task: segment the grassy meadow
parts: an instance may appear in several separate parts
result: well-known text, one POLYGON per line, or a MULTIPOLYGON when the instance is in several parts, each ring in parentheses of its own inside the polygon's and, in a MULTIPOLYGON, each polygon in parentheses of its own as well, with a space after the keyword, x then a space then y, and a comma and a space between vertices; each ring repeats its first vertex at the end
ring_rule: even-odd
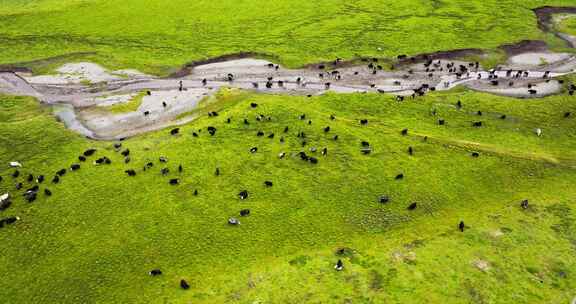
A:
POLYGON ((574 203, 576 176, 576 120, 562 117, 565 111, 576 112, 574 99, 566 95, 530 100, 520 100, 464 91, 434 94, 418 100, 398 103, 391 96, 374 94, 330 95, 310 98, 252 94, 234 90, 220 94, 219 117, 203 117, 183 127, 177 137, 164 130, 124 141, 123 147, 131 150, 131 163, 125 164, 109 142, 89 141, 69 132, 31 98, 1 96, 0 139, 11 145, 0 145, 0 164, 19 159, 24 164, 23 175, 15 181, 6 167, 2 166, 0 192, 13 191, 15 182, 24 180, 28 173, 52 175, 56 170, 69 167, 84 150, 93 147, 99 150, 93 158, 109 156, 113 164, 99 167, 84 162, 80 171, 67 173, 60 184, 44 183, 54 194, 29 204, 20 197, 1 216, 18 215, 22 220, 0 232, 1 297, 5 303, 568 303, 576 294, 576 232, 574 203), (317 165, 302 161, 295 153, 303 151, 320 159, 317 165), (361 141, 368 141, 374 150, 370 155, 361 154, 361 141), (327 157, 308 151, 310 147, 329 148, 327 157), (334 272, 333 265, 339 258, 345 262, 345 271, 334 272), (241 220, 241 226, 229 226, 226 220, 233 215, 241 220), (164 275, 151 278, 146 272, 159 267, 164 275), (191 290, 181 290, 178 285, 184 277, 191 285, 191 290), (242 202, 236 194, 246 188, 251 196, 242 202), (519 205, 522 199, 530 199, 530 209, 522 210, 519 205), (460 219, 469 227, 462 233, 456 229, 460 219), (271 121, 256 121, 258 113, 272 117, 271 121), (305 147, 297 136, 301 130, 307 134, 305 147), (126 177, 125 169, 137 169, 136 177, 126 177), (240 209, 250 208, 249 217, 237 216, 240 209), (169 178, 181 178, 181 185, 170 186, 169 178), (217 127, 216 136, 208 136, 207 126, 217 127), (388 204, 377 202, 381 195, 391 196, 388 204), (486 127, 472 128, 472 121, 483 121, 486 127), (143 172, 142 167, 151 160, 155 167, 143 172), (168 177, 159 174, 162 167, 172 170, 168 177), (543 128, 543 137, 537 138, 533 129, 543 128), (406 210, 411 202, 419 203, 415 211, 406 210), (168 158, 168 164, 158 163, 160 155, 168 158), (368 125, 361 126, 358 119, 369 119, 368 125), (404 180, 394 180, 398 173, 405 174, 404 180), (273 181, 273 187, 265 188, 265 180, 273 181), (281 151, 288 153, 284 160, 277 157, 281 151), (436 123, 440 118, 447 120, 443 127, 436 123), (258 147, 258 153, 250 154, 249 148, 258 147), (415 150, 412 156, 407 153, 409 145, 415 150), (453 106, 461 99, 463 109, 453 106), (408 127, 408 137, 399 134, 408 127), (261 129, 267 136, 255 136, 261 129))
MULTIPOLYGON (((52 109, 29 97, 0 95, 0 193, 14 194, 12 207, 0 212, 0 219, 18 215, 22 220, 0 229, 0 303, 250 303, 530 303, 570 303, 576 295, 576 99, 563 93, 540 99, 514 99, 458 89, 399 102, 387 94, 329 94, 314 97, 259 94, 225 88, 186 115, 200 117, 180 128, 180 135, 171 136, 169 128, 124 140, 121 147, 131 151, 129 164, 113 147, 113 142, 91 141, 69 130, 52 116, 52 109), (74 173, 69 170, 57 185, 50 182, 56 171, 78 162, 78 156, 91 147, 98 151, 74 173), (47 176, 34 203, 25 202, 22 193, 33 185, 26 181, 28 174, 47 176), (11 161, 23 162, 19 177, 6 165, 11 161), (318 164, 302 161, 297 153, 303 151, 319 160, 318 164), (91 162, 106 155, 113 164, 97 166, 91 162), (363 155, 361 141, 370 142, 371 153, 363 155), (158 267, 164 274, 153 278, 147 272, 158 267), (344 262, 344 271, 333 270, 338 258, 344 262), (242 189, 250 192, 247 201, 237 198, 242 189), (179 288, 181 278, 190 283, 189 291, 179 288), (233 227, 226 222, 233 216, 242 223, 233 227), (460 220, 467 224, 464 233, 457 230, 460 220), (521 200, 529 199, 529 209, 520 208, 521 200), (124 170, 134 169, 138 175, 129 178, 124 170), (241 209, 250 209, 250 216, 240 217, 241 209), (378 201, 384 194, 391 199, 386 204, 378 201), (213 137, 207 133, 210 126, 218 129, 213 137), (151 161, 155 166, 144 171, 143 166, 151 161), (167 177, 161 174, 162 167, 171 170, 167 177), (23 191, 14 189, 18 182, 24 183, 23 191), (537 127, 543 130, 542 138, 535 135, 537 127), (168 184, 174 178, 181 180, 179 185, 168 184), (482 120, 480 129, 471 125, 482 120), (417 202, 415 211, 406 207, 417 202), (43 195, 47 187, 54 195, 43 195), (261 113, 269 119, 256 120, 261 113)), ((274 1, 252 0, 189 1, 133 0, 0 0, 0 63, 31 67, 36 73, 50 72, 62 63, 88 61, 99 63, 113 70, 127 68, 165 76, 187 62, 240 52, 253 52, 293 68, 338 57, 350 59, 362 56, 385 58, 454 49, 481 48, 490 56, 474 59, 493 65, 506 59, 499 46, 527 39, 545 40, 553 50, 574 52, 552 34, 540 32, 532 9, 543 5, 574 6, 574 0, 444 0, 360 0, 274 1)), ((107 108, 116 113, 136 110, 142 101, 142 92, 127 103, 107 108)), ((556 27, 566 33, 576 33, 575 18, 568 18, 556 27)), ((567 76, 566 84, 574 83, 576 78, 567 76)))
POLYGON ((146 90, 138 93, 129 100, 126 102, 115 104, 111 106, 106 107, 106 111, 107 110, 113 113, 123 113, 137 111, 140 106, 141 106, 142 102, 142 100, 146 94, 146 90))
POLYGON ((2 0, 0 5, 0 63, 19 63, 45 73, 59 63, 81 60, 94 61, 112 68, 136 68, 148 73, 168 74, 186 62, 239 52, 255 52, 291 67, 338 58, 350 59, 361 56, 392 58, 400 54, 412 55, 429 52, 467 48, 494 50, 500 45, 527 39, 546 40, 553 49, 563 49, 565 44, 552 35, 543 33, 536 27, 536 18, 531 9, 545 5, 566 6, 575 4, 573 0, 494 0, 476 1, 462 0, 440 1, 407 0, 359 1, 330 0, 308 1, 304 0, 278 1, 248 0, 195 1, 131 0, 97 0, 93 1, 73 0, 58 1, 2 0))
POLYGON ((559 25, 557 26, 559 31, 566 33, 570 35, 576 35, 576 19, 572 16, 567 16, 566 18, 562 19, 559 25))

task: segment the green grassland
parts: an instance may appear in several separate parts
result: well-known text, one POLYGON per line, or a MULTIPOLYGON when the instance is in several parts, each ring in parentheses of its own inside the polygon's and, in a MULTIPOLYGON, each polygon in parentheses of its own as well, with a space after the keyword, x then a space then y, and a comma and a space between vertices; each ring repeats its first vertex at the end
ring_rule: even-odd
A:
POLYGON ((305 0, 277 1, 249 0, 196 1, 132 0, 97 0, 93 1, 73 0, 60 1, 48 0, 35 1, 1 0, 0 6, 0 63, 26 62, 58 56, 56 60, 36 61, 26 64, 40 72, 53 67, 56 61, 69 62, 71 58, 94 61, 112 68, 137 68, 147 73, 167 74, 186 62, 245 51, 261 53, 291 67, 340 57, 350 59, 358 56, 393 57, 399 54, 415 54, 445 50, 468 48, 494 49, 503 44, 528 39, 546 40, 554 49, 561 49, 566 45, 552 35, 543 33, 536 27, 536 18, 531 9, 546 5, 565 6, 574 5, 574 0, 490 0, 480 1, 458 0, 445 1, 427 0, 363 0, 359 1, 329 0, 309 1, 305 0))
MULTIPOLYGON (((514 99, 457 89, 399 103, 386 94, 328 94, 315 97, 269 95, 224 89, 184 116, 198 116, 174 137, 166 129, 125 140, 122 147, 131 149, 131 162, 126 164, 110 142, 88 140, 66 128, 54 118, 50 108, 29 97, 0 96, 0 192, 16 194, 12 207, 0 213, 0 218, 17 215, 22 219, 12 226, 0 229, 0 303, 495 303, 569 303, 576 295, 576 98, 564 93, 540 99, 514 99), (54 193, 28 204, 14 187, 30 173, 47 175, 44 185, 54 193), (57 185, 49 182, 55 172, 77 162, 77 156, 90 147, 99 150, 76 172, 68 172, 57 185), (6 163, 16 160, 23 162, 22 175, 14 180, 6 163), (320 159, 316 165, 300 160, 296 154, 302 150, 320 159), (106 155, 113 164, 95 167, 91 161, 106 155), (367 155, 361 153, 361 141, 369 141, 374 151, 367 155), (339 273, 332 268, 338 259, 344 260, 345 270, 339 273), (152 278, 147 271, 159 267, 164 275, 152 278), (246 188, 251 196, 243 202, 236 195, 246 188), (239 227, 226 224, 231 216, 241 219, 239 227), (190 291, 179 288, 181 278, 191 283, 190 291), (258 131, 276 134, 273 139, 255 136, 258 131), (239 218, 240 209, 250 208, 251 216, 239 218), (523 198, 531 201, 527 211, 519 207, 523 198), (456 227, 462 219, 468 227, 462 234, 456 227), (301 130, 307 134, 305 147, 297 136, 301 130), (328 148, 327 157, 308 150, 328 148), (377 201, 382 194, 392 198, 386 205, 377 201), (152 161, 156 166, 143 173, 143 164, 152 161), (170 186, 169 178, 180 178, 180 186, 170 186), (208 135, 207 126, 217 127, 216 136, 208 135), (136 169, 137 177, 127 177, 126 169, 136 169), (163 166, 172 170, 168 176, 159 174, 163 166), (258 114, 270 116, 271 120, 256 121, 258 114), (160 155, 169 158, 167 165, 157 162, 160 155), (483 121, 484 127, 472 128, 473 121, 483 121), (406 210, 413 201, 419 204, 415 211, 406 210), (536 137, 535 128, 543 129, 543 137, 536 137), (364 127, 358 120, 369 119, 364 127), (268 179, 274 187, 263 186, 268 179), (213 110, 221 115, 208 117, 213 110), (405 179, 394 180, 402 172, 405 179)), ((574 6, 574 0, 450 0, 271 1, 253 0, 191 1, 131 0, 0 0, 0 63, 19 63, 41 73, 67 62, 94 61, 112 69, 133 68, 164 76, 186 62, 239 52, 254 52, 291 67, 321 61, 362 56, 391 58, 397 55, 465 48, 487 49, 490 56, 474 58, 492 66, 506 58, 497 46, 526 39, 544 40, 555 50, 570 51, 560 39, 538 30, 532 9, 543 5, 574 6)), ((107 108, 115 113, 135 110, 141 102, 142 93, 127 103, 107 108)), ((573 17, 556 26, 562 31, 573 34, 573 17)))
MULTIPOLYGON (((4 303, 569 303, 576 289, 576 233, 575 214, 576 120, 562 117, 565 111, 576 113, 574 98, 563 95, 531 100, 519 100, 460 90, 400 103, 388 95, 367 94, 331 95, 310 98, 252 94, 234 90, 218 94, 219 117, 202 117, 181 128, 180 136, 170 136, 167 129, 124 141, 124 147, 132 150, 132 162, 126 165, 108 142, 89 141, 67 130, 31 98, 0 96, 0 140, 10 145, 0 145, 0 164, 19 159, 24 165, 23 173, 48 174, 69 166, 84 149, 97 147, 96 157, 109 156, 113 165, 96 167, 86 162, 79 172, 68 172, 60 185, 45 184, 55 193, 29 205, 20 196, 2 216, 17 215, 23 219, 13 226, 0 230, 0 297, 4 303), (312 166, 292 154, 313 147, 328 147, 328 155, 312 166), (253 214, 240 218, 241 226, 228 226, 226 220, 248 207, 253 214), (160 173, 159 156, 167 156, 171 175, 164 178, 160 173), (360 141, 369 141, 374 150, 369 156, 360 153, 360 141), (146 272, 156 267, 164 270, 161 277, 150 277, 146 272), (191 290, 181 290, 177 283, 183 278, 192 284, 191 290), (332 266, 341 257, 346 269, 337 273, 332 266), (250 198, 241 202, 236 195, 241 190, 248 189, 250 198), (462 234, 455 228, 461 219, 470 227, 462 234), (139 175, 130 179, 122 171, 134 167, 139 175), (524 211, 518 206, 521 200, 530 199, 531 207, 524 211), (391 196, 389 204, 379 204, 378 197, 383 194, 391 196), (274 139, 255 136, 259 130, 276 135, 274 139), (219 129, 213 138, 204 131, 209 125, 219 129), (258 114, 271 115, 272 121, 255 121, 258 114), (307 133, 307 146, 302 148, 299 131, 307 133), (143 173, 141 167, 150 160, 156 166, 143 173), (169 186, 168 178, 181 178, 181 185, 169 186), (481 271, 474 264, 486 261, 490 268, 481 271), (412 201, 420 205, 414 212, 405 209, 412 201), (471 121, 483 121, 486 127, 472 128, 471 121), (534 136, 534 128, 543 128, 543 137, 534 136), (297 117, 305 112, 312 125, 297 117), (274 187, 264 188, 264 180, 273 181, 274 187), (359 124, 361 117, 369 120, 367 127, 359 124), (459 110, 453 105, 459 100, 465 105, 459 110), (439 118, 447 119, 445 127, 437 124, 439 118), (260 148, 254 155, 247 151, 253 146, 260 148), (409 145, 415 149, 412 157, 406 152, 409 145), (400 172, 405 174, 404 180, 393 179, 400 172), (285 160, 277 157, 284 150, 288 154, 285 160), (469 155, 474 151, 481 152, 478 159, 469 155), (200 138, 190 136, 201 128, 200 138), (408 127, 408 137, 399 133, 408 127), (183 174, 175 169, 182 163, 183 174), (213 175, 217 166, 222 175, 213 175)), ((0 166, 0 193, 13 190, 12 171, 0 166)))
POLYGON ((558 26, 559 31, 572 35, 576 35, 576 19, 572 16, 568 16, 562 20, 558 26))
POLYGON ((113 113, 123 113, 137 111, 140 106, 142 102, 142 100, 146 94, 146 91, 142 91, 137 94, 129 100, 127 102, 115 104, 106 108, 106 111, 107 110, 113 113))

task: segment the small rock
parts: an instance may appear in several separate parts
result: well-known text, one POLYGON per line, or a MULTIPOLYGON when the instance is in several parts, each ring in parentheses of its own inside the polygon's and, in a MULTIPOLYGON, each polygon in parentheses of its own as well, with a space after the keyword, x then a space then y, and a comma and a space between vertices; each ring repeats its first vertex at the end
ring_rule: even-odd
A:
POLYGON ((490 265, 489 262, 482 260, 475 260, 473 263, 474 266, 480 270, 485 272, 489 270, 490 269, 490 265))

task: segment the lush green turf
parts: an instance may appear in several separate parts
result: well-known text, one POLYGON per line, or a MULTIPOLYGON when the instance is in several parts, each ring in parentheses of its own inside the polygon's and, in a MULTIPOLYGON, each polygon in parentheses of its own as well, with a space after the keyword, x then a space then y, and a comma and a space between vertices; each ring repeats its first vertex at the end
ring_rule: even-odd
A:
MULTIPOLYGON (((397 104, 391 96, 370 94, 330 95, 312 98, 251 94, 228 89, 207 100, 191 114, 202 118, 182 127, 180 136, 170 136, 167 129, 124 141, 123 146, 133 151, 128 165, 108 142, 90 141, 67 130, 51 116, 50 111, 31 98, 0 96, 0 194, 8 191, 17 196, 12 207, 0 213, 0 218, 18 215, 22 219, 13 226, 0 229, 0 298, 2 303, 567 303, 576 296, 576 209, 576 118, 563 118, 565 112, 576 113, 575 98, 563 95, 531 100, 511 99, 461 90, 433 94, 422 99, 397 104), (52 195, 27 204, 13 185, 30 174, 46 174, 52 195), (68 172, 58 186, 49 182, 55 172, 76 162, 78 155, 91 146, 99 150, 78 172, 68 172), (15 160, 23 162, 22 176, 15 180, 6 163, 15 160), (301 150, 320 158, 317 166, 303 161, 295 154, 301 150), (111 157, 113 165, 96 167, 90 162, 101 155, 111 157), (371 142, 373 153, 362 155, 360 141, 371 142), (153 279, 146 272, 159 267, 165 274, 153 279), (255 136, 259 130, 276 133, 274 139, 255 136), (243 223, 235 228, 225 223, 233 215, 243 223), (240 202, 236 193, 247 188, 250 198, 240 202), (192 287, 183 292, 177 284, 184 277, 192 287), (332 267, 341 258, 346 270, 337 273, 332 267), (530 199, 531 207, 524 211, 518 206, 521 200, 530 199), (469 227, 463 234, 455 228, 462 219, 469 227), (377 202, 380 195, 390 195, 391 201, 384 205, 377 202), (327 157, 308 149, 328 147, 327 157), (256 121, 257 114, 271 115, 271 121, 256 121), (253 211, 249 217, 237 216, 244 207, 253 211), (137 169, 137 177, 126 177, 125 169, 137 169), (143 173, 142 166, 151 160, 156 166, 143 173), (207 135, 208 125, 219 129, 214 137, 207 135), (169 178, 181 178, 181 185, 169 186, 169 178), (472 121, 484 121, 484 128, 472 128, 472 121), (416 211, 405 210, 411 202, 419 203, 416 211), (161 155, 170 159, 165 166, 157 161, 161 155), (206 111, 219 111, 219 117, 207 117, 206 111), (306 132, 306 147, 296 133, 306 132), (162 167, 171 168, 169 176, 159 174, 162 167), (543 137, 536 137, 534 129, 543 128, 543 137), (269 189, 262 184, 268 179, 275 184, 269 189), (358 123, 363 117, 370 121, 366 127, 358 123), (281 151, 287 152, 286 160, 277 158, 281 151), (446 119, 446 126, 438 126, 437 119, 446 119), (461 110, 454 106, 459 99, 464 103, 461 110), (248 152, 253 146, 260 148, 254 155, 248 152), (408 127, 408 137, 399 133, 408 127), (404 180, 393 178, 403 172, 404 180), (410 145, 416 154, 406 153, 410 145), (185 172, 176 172, 181 163, 185 172), (304 112, 307 120, 297 119, 304 112)), ((189 61, 242 51, 270 54, 274 60, 293 66, 341 57, 371 56, 382 57, 461 48, 493 49, 484 61, 494 64, 505 58, 494 47, 524 39, 542 39, 558 50, 565 44, 537 29, 532 8, 544 5, 575 5, 573 0, 397 1, 295 1, 230 1, 0 0, 0 63, 23 62, 55 56, 61 57, 25 64, 44 72, 63 62, 91 60, 113 68, 137 68, 146 72, 164 74, 189 61)), ((128 111, 140 105, 141 95, 130 102, 109 110, 128 111)), ((558 29, 571 33, 573 19, 567 19, 558 29)))
MULTIPOLYGON (((419 100, 397 103, 388 95, 356 94, 307 98, 250 94, 234 91, 221 94, 219 117, 203 117, 183 127, 179 136, 170 136, 168 129, 125 141, 123 146, 132 150, 132 162, 126 165, 110 143, 89 141, 67 131, 31 99, 2 96, 0 104, 0 165, 17 159, 24 163, 23 173, 48 174, 69 166, 84 149, 98 147, 97 157, 108 155, 114 164, 98 167, 86 162, 79 172, 68 172, 60 185, 46 184, 55 194, 28 205, 20 196, 2 216, 19 215, 22 219, 14 226, 0 230, 0 297, 6 303, 443 303, 566 303, 576 295, 576 239, 575 210, 576 120, 562 117, 567 110, 576 113, 574 97, 558 96, 535 100, 519 100, 463 91, 435 94, 419 100), (312 166, 292 154, 313 147, 328 147, 328 155, 312 166), (226 225, 227 218, 248 207, 253 212, 236 227, 226 225), (167 178, 160 175, 159 156, 166 156, 171 173, 167 178), (360 153, 360 141, 369 141, 374 149, 368 156, 360 153), (346 268, 342 273, 334 271, 333 264, 342 257, 346 268), (146 272, 158 266, 165 274, 153 279, 146 272), (391 196, 391 202, 383 206, 376 201, 382 193, 391 196), (186 292, 177 284, 183 277, 193 286, 186 292), (248 189, 250 198, 241 202, 236 195, 241 190, 248 189), (461 219, 470 227, 463 234, 455 228, 461 219), (134 167, 139 175, 130 179, 122 171, 134 167), (531 200, 530 210, 518 208, 522 198, 531 200), (259 122, 254 118, 259 113, 272 116, 272 120, 259 122), (305 131, 308 144, 303 148, 297 132, 305 131), (485 272, 473 265, 481 260, 490 264, 485 272), (259 130, 276 135, 274 139, 255 136, 259 130), (471 121, 483 120, 487 127, 471 128, 471 121), (213 138, 205 132, 208 125, 219 129, 213 138), (142 173, 141 167, 152 160, 155 168, 142 173), (181 185, 170 186, 167 179, 181 177, 181 185), (405 210, 410 202, 419 202, 416 211, 405 210), (539 139, 532 131, 539 126, 545 134, 539 139), (459 98, 465 106, 459 111, 453 106, 459 98), (436 125, 439 117, 447 120, 447 126, 436 125), (264 180, 273 181, 274 187, 264 188, 264 180), (312 124, 297 118, 304 112, 312 124), (347 248, 341 257, 335 255, 338 248, 347 248), (414 156, 407 155, 408 145, 414 147, 414 156), (277 159, 281 151, 287 152, 286 160, 277 159), (359 124, 361 117, 369 120, 367 127, 359 124), (410 129, 407 137, 399 133, 404 127, 410 129), (254 155, 247 151, 253 146, 260 148, 254 155), (470 157, 472 151, 480 151, 480 158, 470 157), (190 134, 202 128, 198 139, 190 134), (182 164, 185 172, 177 173, 177 165, 182 164), (401 171, 405 180, 393 179, 401 171), (509 116, 505 121, 497 118, 503 113, 509 116), (322 132, 325 126, 332 127, 329 133, 322 132), (218 166, 222 175, 213 175, 218 166), (251 125, 242 124, 247 117, 251 125)), ((12 171, 2 165, 0 191, 14 192, 12 171)))
POLYGON ((140 106, 142 102, 142 100, 146 94, 146 91, 142 91, 126 102, 113 105, 106 108, 109 111, 113 113, 123 113, 137 111, 140 106))
MULTIPOLYGON (((544 39, 554 47, 561 48, 565 44, 553 36, 542 33, 537 29, 535 15, 530 9, 545 5, 574 5, 574 0, 496 0, 473 1, 467 0, 433 1, 412 0, 358 1, 331 0, 309 1, 305 0, 275 1, 251 0, 194 1, 134 0, 59 1, 49 0, 38 1, 2 0, 0 6, 0 63, 21 62, 68 54, 58 60, 68 62, 72 58, 96 61, 113 68, 126 67, 153 73, 167 73, 186 62, 232 53, 250 51, 276 56, 276 60, 291 66, 343 57, 348 59, 359 56, 393 57, 399 54, 412 54, 464 48, 493 49, 504 43, 511 43, 525 39, 544 39), (78 52, 98 52, 94 54, 74 55, 78 52)), ((53 65, 54 61, 29 64, 40 70, 53 65)))
POLYGON ((572 16, 570 16, 563 19, 562 20, 558 26, 559 30, 565 33, 572 35, 576 35, 576 18, 572 16))

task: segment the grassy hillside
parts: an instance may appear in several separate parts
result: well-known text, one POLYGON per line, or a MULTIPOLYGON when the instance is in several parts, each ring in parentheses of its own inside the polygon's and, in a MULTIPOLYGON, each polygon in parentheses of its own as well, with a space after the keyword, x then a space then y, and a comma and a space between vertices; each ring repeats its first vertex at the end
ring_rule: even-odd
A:
POLYGON ((12 171, 3 164, 16 159, 24 163, 22 182, 29 172, 51 175, 77 161, 76 157, 91 146, 99 150, 78 172, 68 172, 59 185, 44 183, 54 194, 29 204, 18 193, 14 205, 0 216, 18 215, 22 219, 13 226, 0 229, 0 297, 6 303, 568 303, 576 290, 576 235, 575 212, 576 120, 563 117, 564 112, 576 113, 573 97, 557 96, 534 100, 519 100, 463 91, 433 94, 423 99, 398 103, 390 96, 369 94, 333 95, 312 98, 249 94, 233 91, 227 93, 218 117, 205 116, 181 129, 180 136, 171 136, 166 130, 127 140, 122 146, 131 150, 131 163, 125 164, 110 143, 89 141, 67 131, 32 99, 0 96, 0 141, 11 144, 0 145, 0 193, 15 191, 12 171), (100 156, 111 157, 112 165, 94 167, 90 161, 100 156), (316 165, 300 160, 296 153, 303 151, 320 159, 316 165), (361 141, 368 141, 374 149, 370 155, 361 154, 361 141), (345 262, 345 270, 337 273, 332 267, 339 258, 345 262), (226 223, 230 216, 238 217, 242 225, 232 227, 226 223), (159 267, 165 274, 151 278, 146 272, 159 267), (329 149, 326 157, 308 150, 312 147, 329 149), (191 283, 191 290, 181 290, 178 285, 182 278, 191 283), (236 195, 247 188, 250 197, 242 202, 236 195), (530 209, 522 210, 519 206, 522 199, 530 199, 530 209), (239 217, 238 212, 246 207, 252 211, 249 217, 239 217), (468 227, 462 234, 456 226, 463 219, 468 227), (305 147, 297 136, 301 130, 307 134, 305 147), (392 198, 386 205, 377 201, 382 194, 392 198), (170 186, 169 178, 181 178, 180 186, 170 186), (216 136, 208 136, 207 126, 217 127, 216 136), (141 167, 151 160, 155 167, 144 172, 141 167), (136 177, 126 177, 125 169, 136 169, 136 177), (483 121, 486 127, 472 128, 472 121, 483 121), (543 128, 543 138, 535 137, 533 129, 543 128), (257 114, 270 116, 272 120, 256 121, 257 114), (172 170, 167 177, 159 173, 163 166, 172 170), (413 201, 419 204, 415 211, 406 210, 413 201), (454 106, 458 99, 464 104, 460 111, 454 106), (158 162, 160 155, 168 158, 168 164, 158 162), (405 174, 404 180, 394 180, 399 172, 405 174), (436 124, 439 118, 446 119, 446 126, 436 124), (361 126, 358 119, 368 119, 368 125, 361 126), (277 157, 281 151, 288 153, 284 160, 277 157), (266 180, 274 182, 269 189, 263 185, 266 180), (409 128, 408 136, 400 135, 403 128, 409 128), (258 153, 250 154, 249 148, 258 147, 258 153), (415 150, 412 156, 407 153, 409 145, 415 150), (255 136, 261 129, 267 136, 255 136))
MULTIPOLYGON (((458 0, 443 1, 413 0, 357 1, 331 0, 309 1, 302 0, 280 1, 247 0, 199 1, 127 0, 99 0, 93 1, 71 0, 60 1, 46 0, 40 1, 2 0, 0 6, 0 63, 22 62, 62 55, 61 61, 82 59, 91 60, 116 68, 123 67, 136 68, 153 73, 166 73, 187 62, 232 53, 248 51, 269 54, 282 63, 292 66, 337 58, 352 58, 358 56, 393 57, 399 54, 412 54, 464 48, 494 49, 502 44, 515 42, 525 39, 544 39, 554 47, 561 48, 564 44, 552 35, 546 35, 538 30, 532 8, 547 5, 565 6, 574 4, 574 0, 490 0, 480 1, 458 0)), ((41 70, 54 62, 34 62, 31 66, 41 70)))

